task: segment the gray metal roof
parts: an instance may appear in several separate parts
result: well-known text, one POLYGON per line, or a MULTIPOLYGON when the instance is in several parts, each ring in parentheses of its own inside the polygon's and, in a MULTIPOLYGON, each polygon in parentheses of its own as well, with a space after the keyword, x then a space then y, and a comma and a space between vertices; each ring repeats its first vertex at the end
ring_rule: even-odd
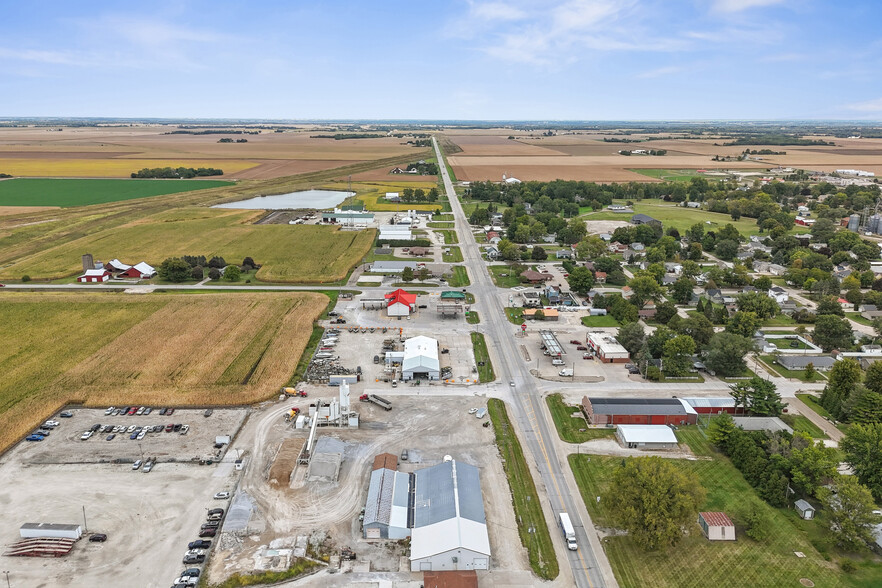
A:
POLYGON ((390 521, 392 501, 393 497, 395 471, 384 468, 372 470, 367 500, 365 504, 364 525, 378 523, 388 525, 390 521))
POLYGON ((42 530, 65 531, 76 531, 80 529, 82 525, 74 524, 64 524, 42 523, 25 523, 21 525, 20 529, 25 530, 42 530))
POLYGON ((813 511, 816 509, 812 505, 803 499, 799 499, 794 503, 797 508, 803 511, 809 510, 813 511))
POLYGON ((815 368, 827 368, 832 367, 835 362, 835 358, 828 356, 794 355, 780 355, 776 361, 787 369, 804 369, 811 362, 815 368))
POLYGON ((588 398, 595 414, 647 414, 670 415, 684 415, 689 413, 678 398, 661 399, 641 398, 588 398))
POLYGON ((458 498, 460 516, 481 523, 486 523, 478 469, 467 464, 451 461, 447 461, 432 467, 415 472, 414 528, 428 526, 457 516, 456 502, 458 498))

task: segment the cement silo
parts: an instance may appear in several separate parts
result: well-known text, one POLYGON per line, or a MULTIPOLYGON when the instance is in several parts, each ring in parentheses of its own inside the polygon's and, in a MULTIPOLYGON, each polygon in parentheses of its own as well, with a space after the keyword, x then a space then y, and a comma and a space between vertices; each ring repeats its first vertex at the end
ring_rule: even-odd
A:
POLYGON ((882 218, 878 215, 874 215, 868 218, 868 222, 867 231, 876 234, 880 234, 880 224, 882 224, 882 218))
POLYGON ((847 227, 849 231, 857 232, 859 227, 860 219, 860 215, 856 214, 852 214, 849 218, 847 227))

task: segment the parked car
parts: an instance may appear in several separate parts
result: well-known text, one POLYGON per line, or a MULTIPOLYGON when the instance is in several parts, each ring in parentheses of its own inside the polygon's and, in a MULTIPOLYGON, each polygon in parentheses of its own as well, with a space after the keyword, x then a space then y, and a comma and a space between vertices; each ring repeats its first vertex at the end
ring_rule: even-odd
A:
POLYGON ((174 428, 175 425, 173 424, 167 424, 165 428, 165 431, 168 432, 172 432, 174 428))
POLYGON ((49 436, 51 432, 52 431, 44 429, 40 429, 34 432, 34 433, 42 436, 45 437, 49 436))
POLYGON ((203 563, 205 560, 205 555, 187 554, 183 559, 183 564, 203 563))
POLYGON ((166 411, 166 416, 170 416, 173 414, 174 414, 175 409, 173 408, 168 408, 167 413, 166 411))
POLYGON ((62 411, 59 416, 62 418, 70 418, 74 416, 72 412, 68 411, 62 411))
MULTIPOLYGON (((190 568, 181 573, 181 577, 184 578, 189 577, 194 578, 198 578, 201 572, 199 568, 190 568)), ((206 541, 203 543, 208 543, 210 546, 211 542, 210 541, 206 541)))
POLYGON ((215 515, 220 514, 218 515, 223 515, 225 511, 224 510, 223 508, 216 508, 208 510, 207 514, 210 515, 215 515))
POLYGON ((112 433, 112 434, 107 435, 106 440, 107 441, 112 441, 115 437, 116 435, 112 433))
POLYGON ((60 425, 60 421, 51 420, 47 420, 42 426, 44 427, 42 428, 47 428, 51 429, 56 427, 60 425))
POLYGON ((587 347, 583 345, 578 345, 576 349, 579 351, 587 351, 587 347))
POLYGON ((27 436, 25 439, 27 441, 39 442, 44 440, 44 438, 42 435, 32 434, 27 436))
POLYGON ((94 424, 90 429, 90 431, 94 433, 95 432, 99 431, 101 429, 101 425, 99 424, 94 424))
MULTIPOLYGON (((212 542, 209 540, 198 540, 189 543, 188 546, 189 549, 205 549, 210 547, 212 542)), ((198 577, 198 572, 195 576, 198 577)))
POLYGON ((201 528, 203 529, 212 528, 216 528, 220 526, 220 522, 217 520, 213 520, 215 521, 209 521, 205 523, 202 524, 201 528))
POLYGON ((574 345, 581 345, 582 342, 578 340, 571 340, 570 343, 574 345))
POLYGON ((183 425, 179 423, 173 426, 173 431, 175 432, 179 432, 181 429, 183 425))
POLYGON ((142 461, 139 459, 134 462, 132 466, 132 470, 136 470, 140 468, 142 464, 142 461))
POLYGON ((80 439, 83 440, 88 440, 93 434, 93 432, 91 431, 86 431, 81 435, 80 439))
POLYGON ((137 440, 142 440, 145 438, 147 431, 145 430, 143 430, 137 434, 136 439, 137 440))
POLYGON ((144 410, 143 414, 145 415, 149 415, 152 411, 152 408, 148 407, 147 406, 144 410))
POLYGON ((107 539, 107 535, 102 533, 95 533, 97 534, 92 534, 89 539, 90 542, 105 542, 107 539))
POLYGON ((202 528, 199 533, 198 535, 200 538, 207 537, 213 537, 217 534, 217 529, 215 528, 202 528))
POLYGON ((129 435, 130 440, 136 440, 138 437, 139 433, 134 432, 129 435))
POLYGON ((142 472, 147 473, 149 473, 152 469, 154 465, 154 461, 148 460, 144 465, 143 469, 142 467, 142 472))
POLYGON ((188 576, 182 576, 174 580, 173 588, 186 587, 194 586, 199 583, 198 577, 188 576))
POLYGON ((230 492, 224 491, 221 492, 218 492, 214 494, 213 498, 221 500, 230 498, 230 492))
POLYGON ((223 514, 209 514, 206 520, 210 522, 215 521, 219 521, 223 518, 223 514))
POLYGON ((144 406, 137 408, 137 409, 135 414, 139 416, 144 414, 145 408, 147 407, 143 407, 144 406))
POLYGON ((166 415, 167 411, 167 408, 162 408, 159 410, 159 414, 162 415, 166 415))
POLYGON ((115 407, 111 406, 105 410, 105 416, 109 416, 112 415, 115 409, 115 407))
POLYGON ((180 433, 181 435, 185 435, 188 433, 189 429, 189 425, 185 424, 183 425, 182 425, 180 433))
POLYGON ((205 410, 203 414, 204 417, 208 417, 212 415, 213 413, 213 409, 209 408, 205 410))
POLYGON ((138 409, 138 407, 129 407, 129 408, 126 413, 127 415, 132 416, 130 415, 135 415, 138 409))

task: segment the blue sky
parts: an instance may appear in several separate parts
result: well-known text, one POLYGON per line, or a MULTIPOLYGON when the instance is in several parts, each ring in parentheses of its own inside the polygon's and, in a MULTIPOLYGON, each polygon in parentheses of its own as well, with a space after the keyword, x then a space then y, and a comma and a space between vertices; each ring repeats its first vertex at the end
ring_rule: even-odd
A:
POLYGON ((0 41, 0 116, 204 117, 314 119, 377 118, 516 120, 779 119, 882 119, 882 2, 875 0, 623 0, 277 1, 78 2, 35 0, 5 3, 0 41))

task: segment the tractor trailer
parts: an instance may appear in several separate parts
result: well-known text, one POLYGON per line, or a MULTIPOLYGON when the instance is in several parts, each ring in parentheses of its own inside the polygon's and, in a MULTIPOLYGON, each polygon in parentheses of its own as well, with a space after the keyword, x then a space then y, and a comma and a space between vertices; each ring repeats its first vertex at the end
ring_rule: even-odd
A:
POLYGON ((365 394, 360 396, 360 401, 365 402, 371 402, 383 408, 388 411, 392 409, 392 403, 388 400, 384 398, 374 394, 365 394))
POLYGON ((573 526, 567 513, 559 513, 559 522, 569 550, 578 550, 575 533, 573 526))

